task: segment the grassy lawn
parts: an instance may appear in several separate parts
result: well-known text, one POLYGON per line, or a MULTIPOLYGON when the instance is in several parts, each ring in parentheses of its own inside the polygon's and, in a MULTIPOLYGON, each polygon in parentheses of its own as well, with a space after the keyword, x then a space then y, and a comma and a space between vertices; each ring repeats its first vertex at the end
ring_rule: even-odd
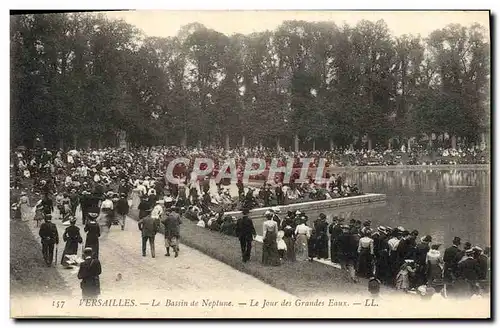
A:
POLYGON ((11 295, 19 295, 36 294, 40 296, 49 295, 65 295, 67 292, 67 287, 62 277, 60 276, 55 267, 47 267, 43 260, 41 249, 41 244, 35 238, 31 232, 29 227, 23 222, 11 220, 10 225, 10 281, 11 295))
MULTIPOLYGON (((28 225, 16 219, 13 219, 13 211, 11 211, 10 230, 10 285, 11 295, 23 295, 36 294, 40 296, 57 295, 67 295, 69 291, 63 279, 57 271, 55 267, 47 267, 43 259, 41 248, 41 243, 33 235, 28 225)), ((11 200, 17 199, 18 190, 11 190, 11 200)), ((30 200, 34 205, 33 195, 30 195, 30 200)))
MULTIPOLYGON (((242 263, 239 242, 236 237, 229 236, 203 228, 198 227, 192 222, 184 218, 181 227, 181 242, 186 245, 226 264, 244 273, 249 274, 272 286, 299 297, 305 297, 320 293, 324 294, 328 292, 334 293, 353 294, 367 291, 367 285, 363 282, 356 284, 350 283, 346 272, 317 262, 306 262, 285 263, 277 267, 270 267, 261 265, 262 251, 262 244, 254 241, 250 263, 242 263)), ((132 218, 137 219, 138 210, 132 210, 129 214, 132 218)))

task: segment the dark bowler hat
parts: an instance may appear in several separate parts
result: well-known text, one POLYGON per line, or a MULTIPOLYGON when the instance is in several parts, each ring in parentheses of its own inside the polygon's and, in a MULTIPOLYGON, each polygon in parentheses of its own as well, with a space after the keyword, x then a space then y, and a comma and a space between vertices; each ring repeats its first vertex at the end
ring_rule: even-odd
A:
POLYGON ((459 237, 454 237, 453 242, 454 245, 460 245, 461 243, 461 238, 459 237))

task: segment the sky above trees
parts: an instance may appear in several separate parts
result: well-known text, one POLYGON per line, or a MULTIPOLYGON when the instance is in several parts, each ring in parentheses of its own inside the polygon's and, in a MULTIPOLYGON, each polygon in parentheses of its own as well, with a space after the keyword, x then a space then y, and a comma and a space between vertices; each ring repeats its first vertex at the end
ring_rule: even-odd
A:
POLYGON ((140 29, 148 36, 166 37, 175 36, 181 27, 190 23, 198 22, 211 29, 216 30, 227 35, 231 35, 235 33, 247 34, 275 29, 286 20, 320 21, 329 21, 341 26, 344 22, 349 25, 355 25, 363 20, 377 21, 381 19, 385 21, 391 34, 395 36, 406 34, 420 35, 426 37, 435 30, 443 28, 450 24, 459 24, 467 26, 477 23, 489 31, 489 13, 485 11, 367 11, 236 11, 153 11, 142 10, 138 11, 127 11, 105 12, 108 17, 114 19, 122 19, 140 29))

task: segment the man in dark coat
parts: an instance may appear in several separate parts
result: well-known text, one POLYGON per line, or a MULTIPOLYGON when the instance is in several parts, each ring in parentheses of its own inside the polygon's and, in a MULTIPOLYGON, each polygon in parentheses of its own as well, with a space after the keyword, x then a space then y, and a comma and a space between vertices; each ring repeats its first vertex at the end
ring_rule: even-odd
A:
POLYGON ((130 191, 130 187, 126 180, 124 179, 122 179, 118 188, 118 193, 121 194, 125 194, 126 196, 127 197, 130 191))
POLYGON ((237 220, 235 229, 237 237, 239 238, 242 255, 243 262, 246 262, 250 260, 251 250, 252 246, 252 242, 256 235, 256 231, 252 220, 248 217, 248 213, 249 213, 248 209, 243 209, 243 216, 237 220))
POLYGON ((328 224, 326 220, 326 216, 324 213, 320 213, 319 218, 314 222, 315 242, 314 246, 315 250, 315 254, 318 259, 328 259, 328 237, 327 232, 328 228, 328 224))
POLYGON ((126 218, 129 212, 129 206, 126 194, 122 193, 120 196, 120 198, 117 202, 116 206, 116 210, 121 226, 121 230, 124 230, 126 218))
POLYGON ((102 194, 96 193, 95 192, 91 194, 89 192, 88 204, 88 208, 89 208, 88 212, 90 213, 90 209, 95 210, 95 209, 99 209, 102 201, 102 194))
POLYGON ((248 188, 247 195, 246 193, 245 198, 243 202, 243 208, 250 210, 254 208, 258 205, 253 194, 254 189, 252 188, 248 188))
POLYGON ((402 238, 399 243, 396 250, 397 257, 396 259, 397 267, 400 268, 404 263, 406 259, 409 259, 411 252, 412 248, 411 246, 413 241, 412 240, 409 232, 405 230, 402 234, 402 238))
POLYGON ((52 213, 54 209, 53 206, 53 202, 48 193, 45 193, 41 203, 39 206, 42 208, 43 214, 50 214, 52 213))
POLYGON ((92 255, 93 258, 98 259, 99 253, 99 238, 101 235, 100 225, 96 221, 96 219, 99 214, 99 208, 89 208, 88 218, 85 225, 84 230, 87 234, 86 237, 85 248, 91 248, 93 252, 92 255))
POLYGON ((43 256, 47 266, 51 266, 54 259, 54 245, 58 245, 59 241, 59 237, 57 228, 55 224, 51 222, 51 215, 46 213, 45 218, 45 222, 40 225, 39 235, 41 239, 43 256))
POLYGON ((339 238, 342 234, 343 232, 338 216, 335 216, 332 221, 332 224, 330 224, 328 231, 330 234, 330 254, 331 262, 335 263, 339 263, 338 253, 339 249, 339 238))
POLYGON ((429 243, 433 242, 432 241, 432 236, 428 235, 423 237, 420 242, 416 245, 415 252, 415 263, 417 264, 415 275, 417 287, 423 285, 427 282, 427 265, 426 261, 427 255, 430 249, 429 243))
POLYGON ((69 196, 71 208, 71 215, 74 216, 75 216, 76 210, 79 204, 79 198, 80 198, 76 190, 77 189, 72 189, 69 196))
POLYGON ((82 280, 80 284, 82 291, 82 299, 88 299, 97 298, 100 294, 100 283, 99 276, 102 272, 100 261, 92 256, 93 250, 89 247, 84 249, 84 262, 81 263, 78 274, 78 279, 82 280))
POLYGON ((280 182, 277 187, 275 189, 275 193, 278 205, 284 205, 285 201, 285 196, 282 188, 282 184, 280 182))
POLYGON ((478 291, 477 281, 479 280, 480 273, 480 269, 478 261, 473 257, 474 252, 471 248, 465 251, 465 256, 457 265, 457 284, 460 289, 464 292, 466 296, 471 296, 478 291))
POLYGON ((479 275, 478 280, 486 280, 488 277, 488 272, 489 268, 488 261, 488 257, 485 255, 480 247, 474 246, 476 247, 473 247, 474 254, 474 258, 477 260, 479 268, 479 275))
POLYGON ((79 198, 80 205, 82 213, 82 224, 85 225, 88 217, 88 210, 90 207, 90 200, 89 202, 90 196, 87 190, 83 190, 79 198))
POLYGON ((210 180, 208 176, 205 176, 203 181, 201 183, 201 188, 203 193, 209 193, 210 187, 210 180))
POLYGON ((450 283, 454 280, 458 262, 457 256, 461 251, 459 247, 461 243, 461 239, 458 237, 454 237, 452 246, 446 249, 443 256, 444 268, 444 273, 443 277, 445 282, 450 283))
POLYGON ((147 209, 151 210, 150 204, 146 195, 142 195, 141 198, 140 202, 138 206, 139 214, 139 220, 140 220, 148 215, 147 209))
POLYGON ((146 244, 149 239, 150 248, 152 257, 155 258, 155 236, 159 229, 159 222, 151 217, 151 208, 146 210, 147 215, 138 222, 138 227, 141 232, 142 240, 142 254, 145 258, 146 254, 146 244))
POLYGON ((76 218, 72 217, 70 220, 70 226, 67 227, 63 235, 63 240, 66 244, 62 255, 61 262, 62 266, 68 266, 68 261, 67 263, 66 255, 76 255, 78 250, 78 244, 83 242, 80 232, 80 228, 76 226, 76 218))
POLYGON ((357 250, 359 241, 359 237, 356 232, 354 227, 349 227, 347 224, 342 226, 343 233, 339 237, 339 242, 340 248, 338 254, 340 264, 342 268, 348 272, 350 278, 353 282, 357 282, 358 280, 355 273, 355 269, 357 265, 357 250))
POLYGON ((169 209, 165 218, 162 222, 165 228, 165 235, 164 233, 165 240, 165 244, 166 252, 165 256, 170 256, 170 247, 172 247, 176 257, 178 257, 179 247, 180 229, 180 225, 182 222, 179 214, 176 212, 175 207, 169 209))
POLYGON ((242 180, 239 179, 236 185, 238 189, 238 194, 240 199, 244 198, 244 186, 242 180))
POLYGON ((472 249, 472 244, 469 242, 465 242, 464 245, 463 250, 459 251, 456 255, 456 259, 455 259, 458 264, 460 261, 466 257, 466 251, 472 249))
POLYGON ((269 187, 269 186, 266 185, 262 191, 260 197, 263 199, 264 203, 264 207, 268 207, 271 206, 271 191, 269 187))

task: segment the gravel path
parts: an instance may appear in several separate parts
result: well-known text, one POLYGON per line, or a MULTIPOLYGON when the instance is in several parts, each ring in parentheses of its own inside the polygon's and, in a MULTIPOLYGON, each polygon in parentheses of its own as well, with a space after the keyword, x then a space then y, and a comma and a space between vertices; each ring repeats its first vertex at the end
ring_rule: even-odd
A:
MULTIPOLYGON (((157 234, 155 242, 156 258, 151 257, 148 244, 147 257, 141 256, 141 240, 136 221, 127 217, 125 230, 121 231, 119 226, 112 226, 111 231, 103 233, 100 240, 100 258, 102 266, 101 283, 101 299, 120 298, 134 299, 136 303, 150 302, 153 298, 157 300, 187 301, 207 299, 223 301, 228 300, 248 302, 253 298, 260 299, 264 296, 271 299, 293 298, 289 294, 272 287, 249 275, 240 272, 224 264, 182 244, 178 258, 164 256, 165 251, 163 235, 157 234), (119 272, 122 276, 121 281, 116 281, 119 272)), ((71 296, 65 302, 73 304, 73 309, 53 309, 37 306, 28 306, 28 304, 42 301, 36 295, 12 296, 11 310, 13 315, 18 312, 33 315, 78 315, 107 317, 124 316, 137 316, 138 307, 113 309, 105 307, 79 307, 81 292, 77 275, 77 269, 64 269, 59 263, 56 268, 69 287, 71 296)), ((61 240, 58 251, 59 262, 63 251, 62 234, 65 228, 59 220, 53 220, 57 225, 61 240)), ((163 317, 165 312, 152 307, 147 312, 148 316, 163 317)), ((187 308, 178 308, 174 316, 190 316, 201 313, 185 312, 187 308)), ((224 317, 224 307, 211 309, 207 307, 211 312, 211 316, 217 313, 224 317)), ((29 227, 38 241, 38 229, 33 222, 28 222, 29 227)), ((43 300, 44 304, 49 304, 52 300, 43 300)))

